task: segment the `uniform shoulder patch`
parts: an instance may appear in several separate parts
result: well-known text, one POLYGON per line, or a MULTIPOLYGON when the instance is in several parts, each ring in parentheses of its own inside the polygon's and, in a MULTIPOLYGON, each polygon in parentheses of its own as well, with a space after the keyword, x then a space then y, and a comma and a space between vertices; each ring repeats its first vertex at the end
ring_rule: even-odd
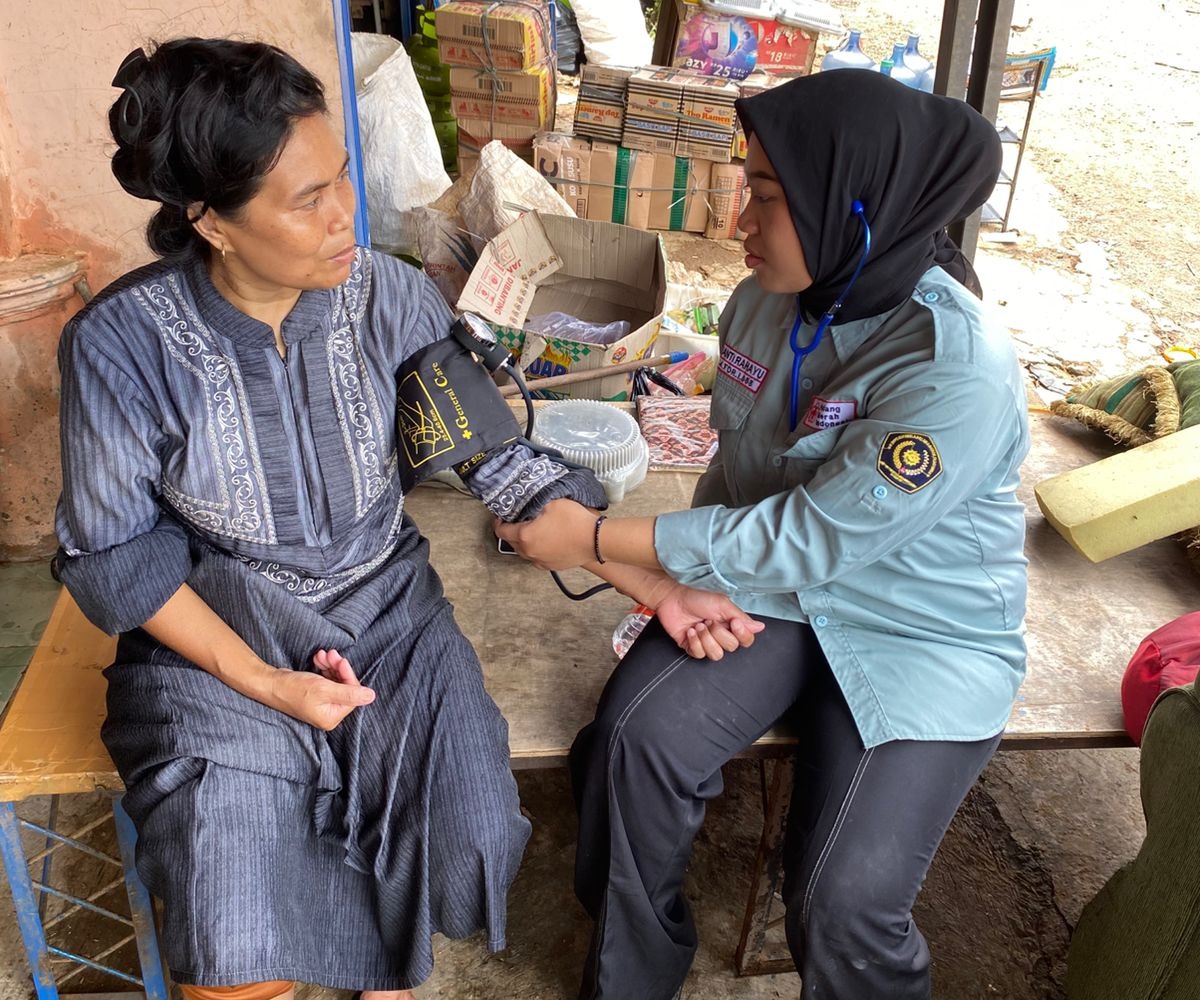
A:
POLYGON ((884 479, 905 493, 912 494, 925 487, 940 475, 943 467, 939 453, 931 438, 927 435, 913 432, 892 432, 887 435, 881 445, 877 461, 877 469, 884 479))

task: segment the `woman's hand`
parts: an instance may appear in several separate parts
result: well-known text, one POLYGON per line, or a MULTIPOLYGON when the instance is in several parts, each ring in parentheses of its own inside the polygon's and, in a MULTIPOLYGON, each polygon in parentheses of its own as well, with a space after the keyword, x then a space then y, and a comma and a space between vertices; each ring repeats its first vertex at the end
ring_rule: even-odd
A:
POLYGON ((657 603, 656 614, 664 629, 689 656, 698 659, 720 660, 724 654, 753 644, 755 636, 765 628, 765 624, 748 617, 725 595, 696 589, 677 583, 657 603))
POLYGON ((347 659, 336 651, 321 649, 314 655, 313 660, 317 673, 286 669, 275 669, 264 704, 326 732, 332 730, 356 708, 369 704, 375 700, 375 692, 360 683, 347 659))
POLYGON ((587 508, 572 500, 563 498, 549 502, 538 516, 531 521, 510 523, 494 519, 493 526, 496 536, 511 544, 521 556, 543 570, 562 570, 577 567, 594 559, 594 534, 596 515, 587 508))

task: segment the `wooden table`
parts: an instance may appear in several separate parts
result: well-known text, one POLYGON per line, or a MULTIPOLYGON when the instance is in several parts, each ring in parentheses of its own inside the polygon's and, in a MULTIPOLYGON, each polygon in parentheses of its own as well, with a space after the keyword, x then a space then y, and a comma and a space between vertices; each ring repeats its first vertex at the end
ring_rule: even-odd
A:
MULTIPOLYGON (((1033 498, 1033 485, 1053 474, 1088 463, 1113 452, 1096 434, 1045 413, 1032 413, 1033 443, 1020 493, 1027 510, 1029 573, 1028 628, 1029 668, 1004 737, 1003 747, 1126 746, 1118 688, 1125 664, 1142 637, 1165 622, 1194 609, 1200 599, 1200 579, 1190 569, 1179 545, 1165 539, 1095 566, 1076 553, 1043 519, 1033 498)), ((547 574, 512 556, 497 553, 486 513, 478 502, 449 490, 422 489, 412 497, 409 507, 432 547, 432 559, 456 608, 456 617, 481 656, 488 689, 508 718, 514 768, 550 765, 564 757, 577 731, 587 722, 615 659, 610 644, 612 630, 630 607, 630 600, 610 592, 573 604, 560 594, 547 574)), ((615 509, 615 514, 646 515, 688 506, 696 476, 681 472, 654 472, 615 509)), ((773 730, 756 743, 755 751, 766 755, 791 741, 786 733, 773 730)), ((582 572, 565 576, 579 591, 595 579, 582 572)))

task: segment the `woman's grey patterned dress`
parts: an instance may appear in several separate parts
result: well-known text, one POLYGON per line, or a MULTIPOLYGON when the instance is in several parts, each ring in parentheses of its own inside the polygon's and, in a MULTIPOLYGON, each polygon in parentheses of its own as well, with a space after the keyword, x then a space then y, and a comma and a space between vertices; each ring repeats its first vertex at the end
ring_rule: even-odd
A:
MULTIPOLYGON (((111 285, 66 327, 61 344, 64 489, 58 512, 58 574, 90 619, 121 638, 109 681, 104 739, 127 786, 125 804, 139 831, 138 867, 150 890, 164 901, 163 951, 176 981, 210 986, 289 978, 339 988, 397 989, 417 985, 432 971, 431 933, 460 937, 485 927, 491 949, 504 945, 506 895, 528 835, 508 765, 507 726, 483 688, 478 660, 456 625, 428 559, 428 547, 405 512, 396 468, 395 373, 406 356, 447 334, 451 317, 438 292, 418 270, 361 248, 348 281, 333 290, 304 292, 282 326, 287 358, 279 356, 271 328, 240 313, 215 290, 201 260, 146 266, 111 285), (242 696, 138 629, 185 581, 271 665, 309 670, 314 649, 330 646, 345 654, 378 698, 327 734, 242 696)), ((471 477, 470 486, 498 515, 517 521, 561 495, 602 506, 599 484, 516 445, 492 455, 471 477)))

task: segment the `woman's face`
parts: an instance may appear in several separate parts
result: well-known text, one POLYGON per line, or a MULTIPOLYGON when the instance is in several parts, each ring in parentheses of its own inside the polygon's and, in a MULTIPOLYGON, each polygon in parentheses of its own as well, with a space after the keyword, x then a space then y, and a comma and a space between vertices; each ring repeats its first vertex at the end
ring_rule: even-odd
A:
POLYGON ((780 293, 797 293, 809 287, 813 282, 791 215, 787 200, 776 173, 756 136, 751 136, 745 165, 748 189, 737 225, 745 234, 746 266, 751 269, 764 291, 780 293))
POLYGON ((225 246, 227 253, 220 263, 233 277, 258 286, 305 290, 335 287, 348 278, 356 249, 353 222, 355 195, 349 179, 349 155, 324 114, 298 119, 275 167, 266 175, 258 193, 247 204, 236 220, 217 215, 212 224, 218 239, 208 238, 219 248, 225 246))

